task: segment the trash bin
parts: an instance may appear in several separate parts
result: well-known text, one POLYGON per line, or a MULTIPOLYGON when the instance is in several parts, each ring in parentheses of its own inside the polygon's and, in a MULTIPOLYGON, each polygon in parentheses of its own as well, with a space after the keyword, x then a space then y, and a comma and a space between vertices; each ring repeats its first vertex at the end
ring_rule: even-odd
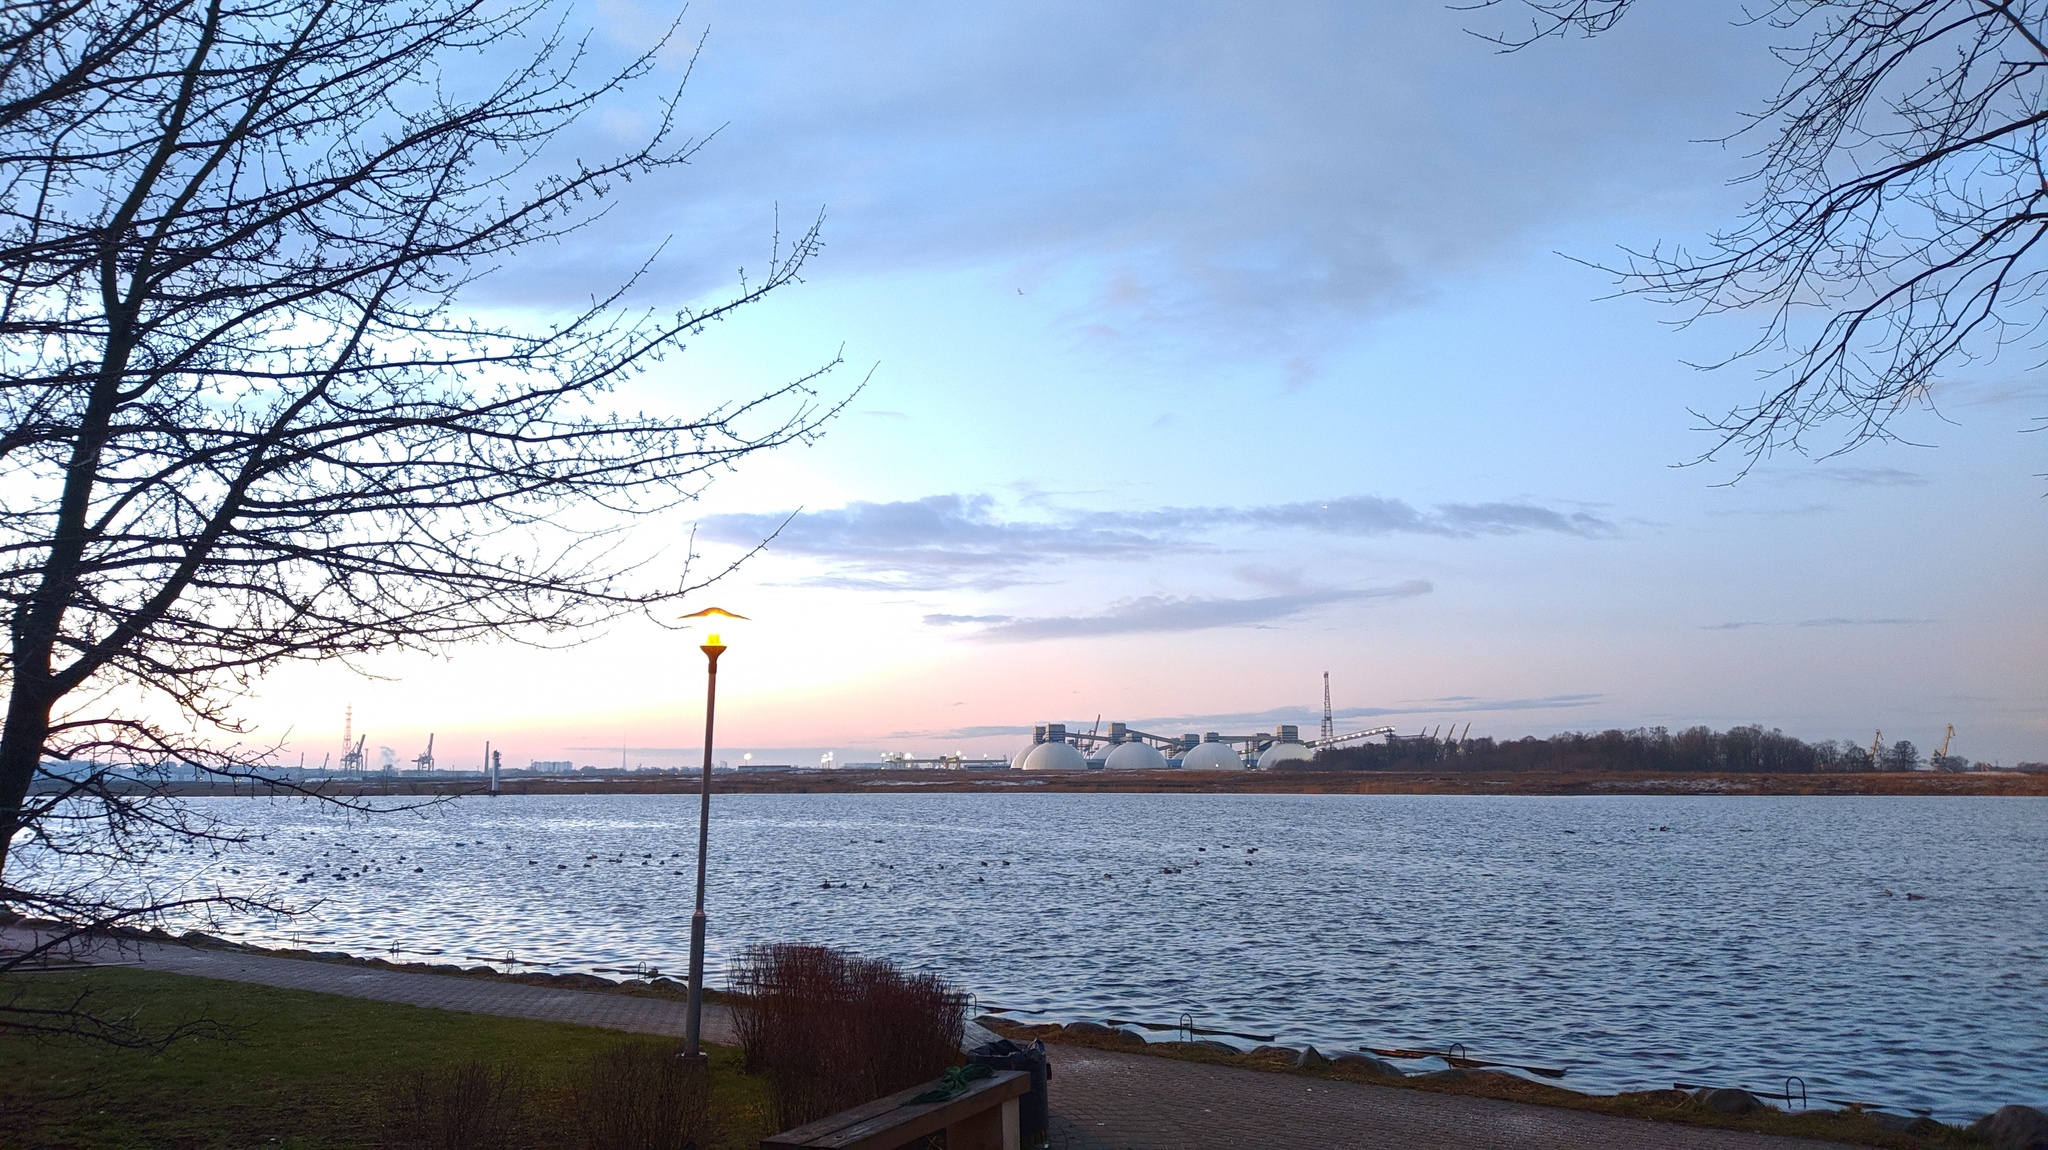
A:
POLYGON ((1022 1146, 1026 1148, 1045 1147, 1049 1140, 1049 1097, 1048 1086, 1051 1070, 1043 1041, 1036 1041, 1030 1046, 1021 1046, 1006 1038, 972 1048, 968 1053, 969 1062, 988 1066, 993 1070, 1024 1070, 1031 1074, 1030 1091, 1020 1098, 1020 1134, 1022 1146))

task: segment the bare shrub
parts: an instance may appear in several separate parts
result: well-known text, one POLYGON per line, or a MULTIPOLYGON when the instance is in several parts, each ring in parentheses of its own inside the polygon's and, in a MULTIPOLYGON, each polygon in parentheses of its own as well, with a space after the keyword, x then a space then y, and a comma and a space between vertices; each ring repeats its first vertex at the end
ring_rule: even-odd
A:
POLYGON ((711 1076, 705 1060, 683 1058, 680 1043, 628 1040, 595 1055, 579 1068, 568 1089, 568 1114, 586 1150, 695 1150, 711 1145, 717 1133, 711 1107, 711 1076))
POLYGON ((735 1022, 748 1071, 766 1078, 777 1124, 785 1130, 925 1081, 960 1061, 963 996, 935 974, 905 972, 890 961, 865 958, 824 946, 797 944, 760 944, 747 949, 733 975, 735 1022))
POLYGON ((474 1061, 417 1071, 395 1082, 386 1095, 386 1137, 394 1150, 498 1150, 525 1145, 531 1109, 526 1082, 515 1072, 474 1061))
POLYGON ((860 980, 855 999, 857 1018, 856 1027, 863 1057, 858 1061, 866 1076, 864 1087, 869 1098, 885 1095, 928 1080, 961 1061, 964 997, 934 973, 905 973, 889 962, 861 962, 854 972, 860 980))
POLYGON ((777 1127, 788 1129, 862 1101, 851 1096, 858 1090, 848 1071, 852 1062, 849 956, 826 947, 784 944, 750 946, 733 975, 735 1025, 748 1072, 766 1078, 777 1127))

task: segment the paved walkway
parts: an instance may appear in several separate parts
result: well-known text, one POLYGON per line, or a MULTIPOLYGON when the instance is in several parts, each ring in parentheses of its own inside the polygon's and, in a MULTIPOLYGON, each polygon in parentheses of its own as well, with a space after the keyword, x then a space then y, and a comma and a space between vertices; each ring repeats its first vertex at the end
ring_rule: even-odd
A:
POLYGON ((1840 1143, 1784 1138, 1656 1123, 1504 1101, 1288 1075, 1074 1047, 1051 1047, 1054 1150, 1293 1150, 1304 1147, 1507 1150, 1844 1150, 1840 1143))
MULTIPOLYGON (((683 1037, 686 1029, 686 1004, 668 999, 530 985, 515 982, 397 970, 153 942, 102 942, 88 950, 74 946, 71 956, 87 962, 130 965, 188 975, 447 1010, 578 1024, 637 1033, 683 1037)), ((720 1004, 706 1003, 701 1021, 704 1041, 729 1044, 735 1040, 730 1010, 720 1004)), ((0 930, 0 949, 22 950, 25 937, 14 930, 0 930)))
MULTIPOLYGON (((1670 1125, 1515 1103, 1272 1073, 1076 1047, 1052 1046, 1053 1150, 1297 1150, 1301 1147, 1504 1150, 1841 1150, 1840 1144, 1670 1125)), ((639 1033, 682 1036, 685 1006, 676 1001, 155 943, 126 943, 116 948, 103 943, 85 958, 183 974, 442 1009, 573 1023, 639 1033)), ((726 1007, 707 1003, 703 1021, 706 1041, 732 1042, 732 1020, 726 1007)), ((0 929, 0 948, 20 949, 23 939, 14 932, 0 929)))

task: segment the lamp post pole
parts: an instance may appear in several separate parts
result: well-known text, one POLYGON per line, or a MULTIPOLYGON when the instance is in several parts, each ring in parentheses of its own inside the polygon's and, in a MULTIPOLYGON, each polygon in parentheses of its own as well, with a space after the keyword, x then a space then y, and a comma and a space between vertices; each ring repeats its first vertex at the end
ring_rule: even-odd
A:
POLYGON ((695 908, 691 921, 691 933, 685 1054, 693 1059, 700 1055, 700 1032, 707 920, 705 911, 706 875, 708 856, 708 822, 710 811, 712 759, 718 658, 727 648, 717 644, 707 644, 700 647, 706 656, 708 665, 695 900, 695 908))

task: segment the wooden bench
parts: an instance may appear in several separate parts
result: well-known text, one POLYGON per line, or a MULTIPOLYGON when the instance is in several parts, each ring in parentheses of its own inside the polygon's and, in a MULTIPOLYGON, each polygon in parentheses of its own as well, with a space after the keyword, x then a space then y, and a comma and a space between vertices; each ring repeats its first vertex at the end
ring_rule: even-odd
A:
POLYGON ((1005 1070, 971 1083, 965 1093, 943 1102, 906 1105, 908 1100, 939 1085, 934 1080, 762 1140, 760 1150, 792 1150, 797 1147, 827 1150, 892 1150, 944 1130, 948 1150, 1020 1150, 1019 1098, 1029 1091, 1032 1077, 1025 1071, 1005 1070))

